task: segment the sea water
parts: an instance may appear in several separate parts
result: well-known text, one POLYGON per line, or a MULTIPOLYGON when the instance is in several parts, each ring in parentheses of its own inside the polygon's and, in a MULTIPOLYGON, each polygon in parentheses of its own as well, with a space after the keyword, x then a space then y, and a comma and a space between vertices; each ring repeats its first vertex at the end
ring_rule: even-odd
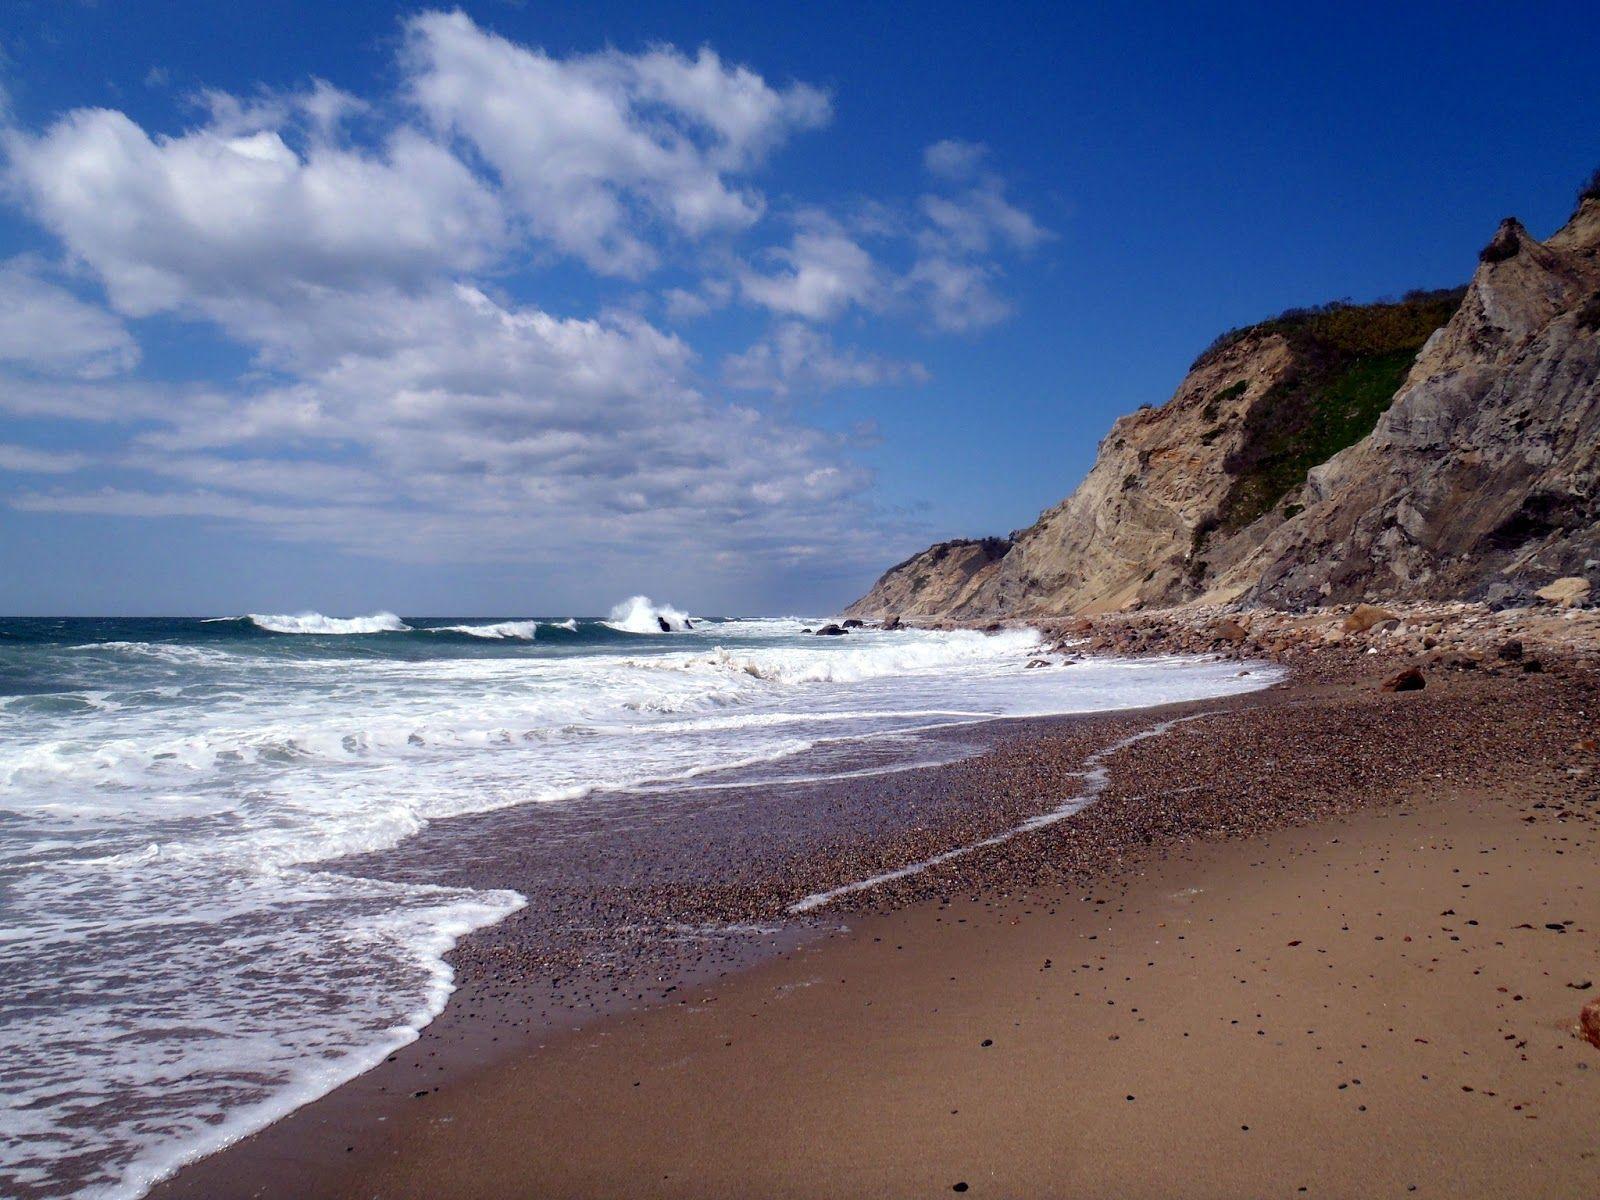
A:
POLYGON ((1189 660, 1094 660, 1030 670, 1044 648, 1033 631, 865 631, 819 638, 799 619, 699 619, 636 596, 602 619, 333 617, 310 613, 194 619, 0 619, 0 1135, 0 1195, 135 1197, 178 1165, 256 1129, 379 1062, 440 1012, 452 986, 444 956, 461 936, 523 905, 517 893, 403 884, 339 872, 336 859, 393 847, 429 822, 513 804, 604 805, 606 794, 755 765, 772 781, 829 760, 826 747, 890 740, 912 748, 927 730, 991 718, 1129 708, 1234 693, 1267 681, 1230 663, 1189 660))

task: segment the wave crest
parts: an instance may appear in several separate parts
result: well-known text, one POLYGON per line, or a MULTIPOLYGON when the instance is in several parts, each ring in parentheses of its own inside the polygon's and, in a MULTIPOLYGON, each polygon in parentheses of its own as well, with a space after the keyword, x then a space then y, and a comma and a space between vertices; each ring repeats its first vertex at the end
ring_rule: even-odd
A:
POLYGON ((637 595, 613 607, 605 624, 618 631, 640 634, 652 634, 683 631, 693 627, 691 617, 667 604, 655 605, 648 596, 637 595))
POLYGON ((248 614, 247 619, 262 630, 282 634, 317 635, 344 635, 410 631, 411 627, 403 623, 398 616, 390 612, 382 612, 351 618, 336 618, 313 612, 304 612, 297 614, 248 614))
POLYGON ((433 633, 455 633, 488 639, 509 639, 534 640, 538 626, 537 622, 530 620, 508 621, 482 625, 456 625, 431 628, 423 631, 433 633))

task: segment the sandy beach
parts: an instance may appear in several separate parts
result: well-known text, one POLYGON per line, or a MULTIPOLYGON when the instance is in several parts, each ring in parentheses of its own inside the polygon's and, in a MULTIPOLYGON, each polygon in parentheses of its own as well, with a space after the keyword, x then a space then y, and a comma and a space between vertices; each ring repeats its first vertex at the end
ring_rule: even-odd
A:
MULTIPOLYGON (((737 888, 691 898, 683 911, 765 930, 736 950, 666 967, 651 985, 573 996, 552 973, 517 965, 514 921, 469 941, 456 953, 462 986, 442 1019, 384 1066, 157 1188, 156 1196, 888 1196, 937 1194, 1139 1196, 1594 1195, 1600 1181, 1592 1118, 1600 1098, 1600 1053, 1574 1034, 1579 1009, 1599 988, 1594 675, 1584 668, 1437 671, 1421 692, 1383 693, 1384 658, 1328 653, 1300 665, 1293 681, 1262 693, 1164 710, 989 727, 989 750, 961 762, 877 780, 898 795, 948 799, 919 824, 784 852, 737 888), (1076 817, 839 900, 805 926, 784 920, 783 906, 818 889, 991 836, 1041 796, 1072 794, 1090 754, 1175 717, 1186 719, 1108 755, 1105 791, 1076 817)), ((480 855, 472 870, 514 887, 506 861, 480 855)))

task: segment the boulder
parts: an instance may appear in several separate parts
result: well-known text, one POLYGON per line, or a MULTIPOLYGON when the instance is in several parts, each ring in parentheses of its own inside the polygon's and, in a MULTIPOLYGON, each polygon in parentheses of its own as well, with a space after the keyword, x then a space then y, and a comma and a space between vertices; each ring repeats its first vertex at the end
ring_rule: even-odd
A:
POLYGON ((1229 618, 1221 621, 1214 627, 1214 633, 1217 638, 1236 644, 1243 642, 1248 637, 1248 631, 1238 622, 1229 618))
POLYGON ((1521 585, 1502 581, 1491 584, 1483 593, 1483 602, 1492 611, 1502 611, 1513 608, 1529 607, 1534 603, 1535 597, 1529 589, 1521 585))
POLYGON ((1511 639, 1498 646, 1497 655, 1501 660, 1509 662, 1521 661, 1525 654, 1523 643, 1517 639, 1511 639))
POLYGON ((886 631, 892 631, 902 629, 902 622, 898 615, 889 617, 883 621, 881 628, 886 631))
POLYGON ((843 621, 841 626, 845 629, 857 629, 865 627, 865 622, 859 619, 851 618, 843 621))
POLYGON ((1028 661, 1025 668, 1031 669, 1044 668, 1052 665, 1049 660, 1035 658, 1028 661))
POLYGON ((1537 597, 1547 603, 1562 607, 1574 607, 1586 602, 1591 590, 1591 584, 1585 577, 1569 576, 1557 579, 1536 592, 1537 597))
POLYGON ((1383 682, 1381 690, 1387 692, 1402 692, 1416 690, 1422 690, 1426 685, 1426 680, 1421 670, 1415 666, 1410 666, 1402 670, 1383 682))
POLYGON ((1363 633, 1384 622, 1393 621, 1399 622, 1396 615, 1382 608, 1362 602, 1342 622, 1342 629, 1349 633, 1363 633))
POLYGON ((814 631, 816 636, 845 636, 846 630, 839 625, 830 623, 814 631))

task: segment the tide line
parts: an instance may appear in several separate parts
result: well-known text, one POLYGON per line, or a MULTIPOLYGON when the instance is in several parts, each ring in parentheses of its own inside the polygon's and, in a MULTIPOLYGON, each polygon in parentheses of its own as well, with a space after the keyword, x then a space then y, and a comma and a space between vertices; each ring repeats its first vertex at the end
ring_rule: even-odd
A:
POLYGON ((999 833, 910 864, 806 896, 787 907, 786 912, 797 915, 823 907, 842 897, 915 875, 977 851, 1007 842, 1019 836, 1051 826, 1076 814, 1094 802, 1104 790, 1109 780, 1109 770, 1103 763, 1113 754, 1129 746, 1164 733, 1176 725, 1208 716, 1211 712, 1201 712, 1171 719, 1117 741, 1090 755, 1085 761, 1086 790, 1056 807, 999 833))

